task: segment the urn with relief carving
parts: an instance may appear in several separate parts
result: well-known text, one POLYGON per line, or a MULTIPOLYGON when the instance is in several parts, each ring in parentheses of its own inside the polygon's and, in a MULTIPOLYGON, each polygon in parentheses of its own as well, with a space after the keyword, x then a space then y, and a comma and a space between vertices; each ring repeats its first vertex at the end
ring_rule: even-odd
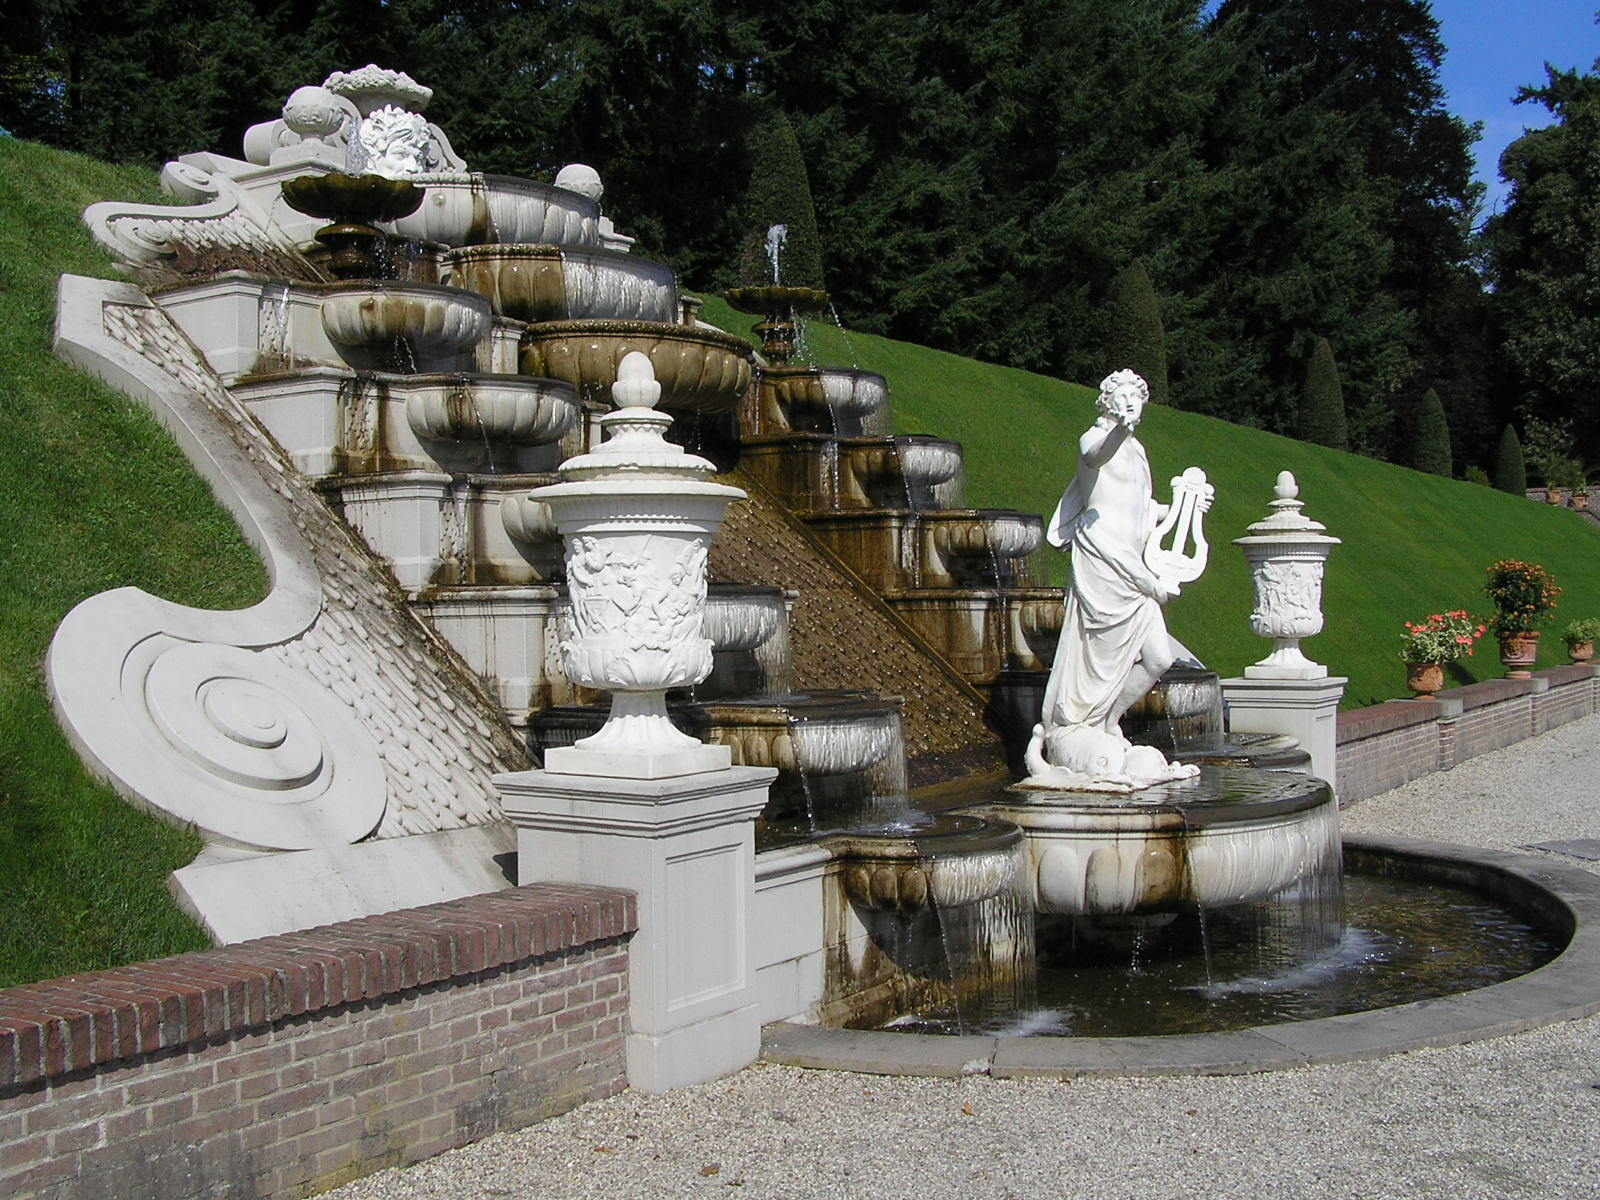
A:
POLYGON ((558 772, 652 778, 725 768, 730 762, 727 746, 707 746, 670 725, 665 704, 666 690, 698 683, 711 672, 713 644, 702 633, 709 548, 729 503, 746 495, 742 490, 710 481, 713 465, 663 438, 672 416, 653 409, 662 392, 648 357, 635 351, 622 359, 612 391, 618 408, 599 419, 608 437, 597 449, 562 463, 559 483, 532 490, 528 497, 545 505, 563 538, 570 603, 560 646, 563 669, 571 682, 612 693, 611 713, 603 729, 570 747, 547 751, 545 769, 558 772))
POLYGON ((1234 540, 1245 554, 1251 570, 1255 599, 1248 623, 1254 634, 1274 640, 1274 649, 1265 659, 1245 669, 1246 678, 1324 678, 1328 668, 1306 658, 1299 646, 1300 640, 1320 633, 1324 624, 1321 605, 1324 564, 1331 550, 1341 539, 1325 535, 1325 526, 1304 516, 1294 475, 1284 470, 1277 478, 1271 516, 1248 527, 1247 536, 1234 540))

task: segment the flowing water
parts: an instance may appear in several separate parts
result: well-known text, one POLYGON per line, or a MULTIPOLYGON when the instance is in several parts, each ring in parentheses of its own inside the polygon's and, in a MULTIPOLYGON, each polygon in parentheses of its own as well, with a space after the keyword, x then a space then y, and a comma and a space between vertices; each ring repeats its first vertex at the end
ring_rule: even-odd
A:
MULTIPOLYGON (((1345 879, 1345 922, 1338 932, 1322 927, 1323 946, 1306 946, 1319 927, 1305 920, 1305 907, 1317 903, 1294 889, 1272 900, 1202 913, 1192 909, 1164 921, 1089 923, 1082 919, 1039 918, 1038 1008, 1009 1023, 988 1023, 981 1031, 1008 1035, 1139 1036, 1218 1032, 1369 1010, 1479 988, 1535 970, 1559 953, 1562 941, 1525 916, 1478 892, 1448 884, 1352 874, 1345 879)), ((900 1031, 958 1033, 947 1015, 928 1018, 911 1017, 885 1026, 900 1031)))

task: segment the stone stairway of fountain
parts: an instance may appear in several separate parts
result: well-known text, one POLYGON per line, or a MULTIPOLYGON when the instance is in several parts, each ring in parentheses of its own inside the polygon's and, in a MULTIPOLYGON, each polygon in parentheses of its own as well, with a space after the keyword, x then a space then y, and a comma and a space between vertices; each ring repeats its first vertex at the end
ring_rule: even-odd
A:
POLYGON ((1007 730, 1009 743, 1024 740, 1033 718, 1027 715, 1027 699, 1040 692, 1060 629, 1062 590, 1045 586, 1036 559, 1042 543, 1042 518, 1010 510, 968 508, 964 501, 964 475, 960 443, 924 435, 893 435, 887 382, 881 375, 853 369, 763 365, 742 415, 742 462, 746 470, 782 499, 811 532, 969 682, 987 694, 990 719, 1007 730))
MULTIPOLYGON (((267 210, 298 257, 295 279, 267 278, 248 269, 186 279, 162 297, 234 392, 390 568, 406 597, 464 656, 537 750, 564 744, 596 727, 598 696, 566 681, 555 650, 564 602, 562 545, 543 505, 527 496, 565 459, 590 450, 621 358, 632 350, 646 353, 663 388, 661 407, 703 423, 730 421, 751 380, 750 346, 741 339, 694 323, 694 302, 680 300, 670 269, 635 254, 599 214, 599 179, 585 167, 566 168, 555 186, 459 171, 413 175, 415 212, 396 200, 388 181, 342 175, 313 160, 292 184, 291 206, 270 199, 267 210), (351 216, 339 210, 371 192, 395 210, 351 216), (297 220, 296 207, 336 220, 324 230, 297 220), (363 229, 372 245, 364 263, 349 252, 363 229)), ((786 651, 791 593, 719 587, 709 628, 722 662, 760 658, 760 672, 723 670, 675 706, 676 719, 704 738, 731 746, 738 764, 783 767, 772 817, 808 831, 854 824, 885 804, 903 808, 907 782, 901 709, 910 708, 920 779, 933 764, 992 773, 1002 765, 975 699, 949 684, 903 699, 895 672, 805 672, 797 689, 786 651)), ((887 662, 896 658, 894 630, 876 635, 887 662)))

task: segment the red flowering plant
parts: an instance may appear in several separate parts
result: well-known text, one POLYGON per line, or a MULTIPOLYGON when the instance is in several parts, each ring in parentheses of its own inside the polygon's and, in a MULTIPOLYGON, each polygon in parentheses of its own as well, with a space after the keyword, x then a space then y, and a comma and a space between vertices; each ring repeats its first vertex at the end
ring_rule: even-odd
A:
POLYGON ((1532 632, 1536 626, 1550 619, 1561 591, 1550 574, 1541 566, 1514 560, 1500 560, 1489 566, 1484 592, 1494 604, 1495 612, 1488 622, 1499 636, 1532 632))
POLYGON ((1486 626, 1470 617, 1466 610, 1453 610, 1445 613, 1434 613, 1421 623, 1405 622, 1406 633, 1400 657, 1404 662, 1439 664, 1454 661, 1472 655, 1474 642, 1486 632, 1486 626))

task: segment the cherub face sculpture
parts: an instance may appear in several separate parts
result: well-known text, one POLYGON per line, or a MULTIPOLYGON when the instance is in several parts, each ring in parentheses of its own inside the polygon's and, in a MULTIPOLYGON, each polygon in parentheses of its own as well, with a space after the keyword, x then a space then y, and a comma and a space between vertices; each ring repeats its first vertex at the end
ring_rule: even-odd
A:
POLYGON ((391 178, 402 178, 428 171, 431 137, 426 123, 419 115, 391 106, 376 111, 363 121, 358 132, 358 138, 370 171, 391 178))

